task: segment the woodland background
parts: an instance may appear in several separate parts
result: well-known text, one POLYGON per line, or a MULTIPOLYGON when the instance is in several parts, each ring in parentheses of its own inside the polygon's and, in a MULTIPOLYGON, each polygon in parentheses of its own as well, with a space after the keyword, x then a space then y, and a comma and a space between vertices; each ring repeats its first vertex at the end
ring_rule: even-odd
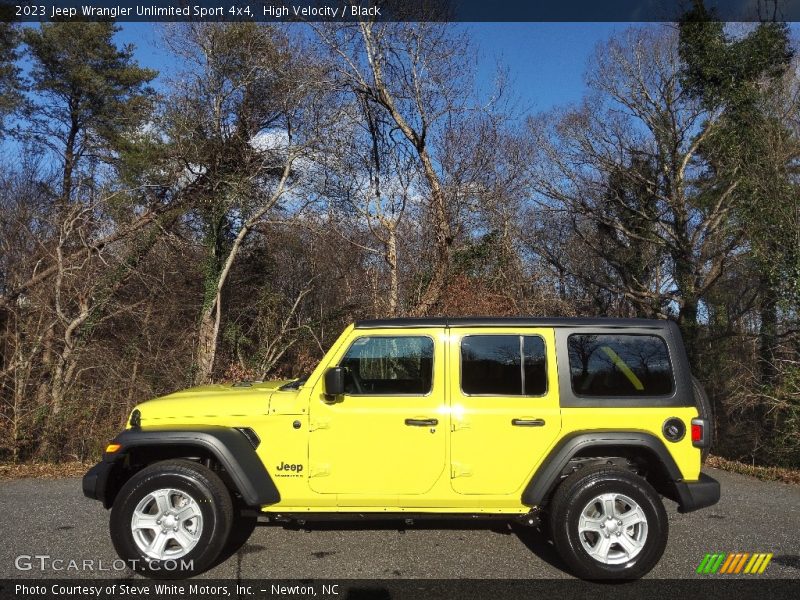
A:
POLYGON ((523 114, 502 68, 490 94, 477 91, 473 44, 462 28, 432 23, 374 23, 272 27, 252 24, 177 24, 164 27, 164 48, 181 64, 157 93, 151 85, 157 73, 138 66, 131 47, 118 46, 112 23, 56 23, 30 27, 0 25, 0 461, 92 459, 120 428, 134 403, 196 383, 295 376, 309 372, 345 326, 357 318, 420 315, 597 315, 675 319, 682 330, 695 371, 713 399, 717 423, 716 453, 753 464, 800 466, 800 103, 800 76, 788 27, 779 23, 730 27, 694 12, 683 23, 634 27, 601 44, 586 70, 588 91, 582 102, 539 114, 523 114))

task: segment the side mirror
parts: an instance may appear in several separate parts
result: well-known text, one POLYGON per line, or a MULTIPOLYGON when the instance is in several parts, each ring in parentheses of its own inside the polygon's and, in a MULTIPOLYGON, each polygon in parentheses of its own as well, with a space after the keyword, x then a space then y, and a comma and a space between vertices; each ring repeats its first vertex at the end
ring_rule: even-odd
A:
POLYGON ((332 367, 325 372, 324 379, 324 392, 327 400, 332 400, 337 396, 344 394, 345 390, 345 369, 342 367, 332 367))

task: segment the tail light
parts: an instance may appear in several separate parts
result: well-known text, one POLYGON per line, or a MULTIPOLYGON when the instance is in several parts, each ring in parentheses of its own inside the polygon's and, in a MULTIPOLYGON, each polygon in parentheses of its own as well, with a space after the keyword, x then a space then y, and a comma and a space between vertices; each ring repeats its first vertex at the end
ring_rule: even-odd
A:
POLYGON ((705 419, 697 418, 691 420, 691 438, 693 446, 703 448, 707 446, 708 442, 708 437, 707 433, 709 430, 709 422, 705 419))

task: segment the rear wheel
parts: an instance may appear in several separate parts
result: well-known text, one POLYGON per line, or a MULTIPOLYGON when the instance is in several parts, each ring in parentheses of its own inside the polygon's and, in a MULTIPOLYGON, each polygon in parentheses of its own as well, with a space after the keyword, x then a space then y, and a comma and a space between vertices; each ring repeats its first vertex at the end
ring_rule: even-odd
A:
POLYGON ((549 523, 555 547, 574 574, 585 579, 636 579, 646 574, 657 564, 665 548, 668 535, 667 515, 659 496, 646 480, 623 468, 602 465, 582 469, 569 476, 559 486, 551 504, 549 523))
POLYGON ((110 525, 112 541, 118 554, 134 569, 154 578, 182 578, 204 571, 212 565, 227 541, 233 520, 233 509, 230 495, 224 484, 214 472, 200 464, 187 460, 171 460, 152 464, 134 475, 121 489, 111 510, 110 525))

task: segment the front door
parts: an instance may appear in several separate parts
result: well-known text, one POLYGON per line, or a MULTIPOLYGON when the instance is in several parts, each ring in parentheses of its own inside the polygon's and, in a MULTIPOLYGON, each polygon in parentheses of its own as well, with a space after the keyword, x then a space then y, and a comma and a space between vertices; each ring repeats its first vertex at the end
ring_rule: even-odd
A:
POLYGON ((395 330, 357 332, 337 363, 346 369, 346 393, 329 404, 320 390, 312 393, 310 413, 310 486, 315 492, 339 494, 339 504, 364 505, 387 502, 387 496, 423 494, 433 486, 445 468, 447 427, 445 406, 444 347, 442 330, 410 330, 400 333, 395 330))
POLYGON ((451 455, 451 486, 457 493, 506 495, 521 490, 558 436, 561 425, 553 329, 508 330, 500 328, 451 329, 449 382, 452 418, 451 455))

